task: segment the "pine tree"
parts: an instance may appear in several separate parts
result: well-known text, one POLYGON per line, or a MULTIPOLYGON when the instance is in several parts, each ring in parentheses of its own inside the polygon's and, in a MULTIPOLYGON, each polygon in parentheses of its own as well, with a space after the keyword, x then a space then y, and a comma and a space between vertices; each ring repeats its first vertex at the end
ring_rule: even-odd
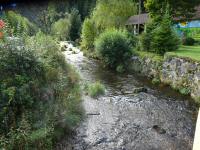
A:
POLYGON ((157 53, 162 55, 166 52, 169 51, 173 51, 177 49, 178 49, 179 43, 179 39, 176 34, 172 27, 171 18, 168 12, 167 11, 162 21, 161 22, 160 26, 153 30, 155 31, 152 32, 153 36, 151 45, 151 49, 157 53))

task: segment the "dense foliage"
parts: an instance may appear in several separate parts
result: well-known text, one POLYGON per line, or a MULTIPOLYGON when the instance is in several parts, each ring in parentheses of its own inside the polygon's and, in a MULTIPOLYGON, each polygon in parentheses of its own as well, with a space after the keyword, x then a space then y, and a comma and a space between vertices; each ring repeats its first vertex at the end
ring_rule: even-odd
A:
POLYGON ((165 8, 168 4, 169 6, 169 13, 173 16, 178 17, 182 16, 183 17, 191 17, 195 10, 195 6, 199 6, 197 5, 200 4, 200 0, 168 0, 162 1, 164 0, 146 0, 145 2, 145 6, 146 8, 154 18, 161 17, 165 14, 165 8))
POLYGON ((95 42, 95 49, 99 57, 104 61, 105 65, 110 67, 116 69, 117 66, 126 64, 129 59, 132 55, 131 48, 127 35, 128 34, 124 31, 113 29, 106 31, 99 36, 95 42))
MULTIPOLYGON (((1 74, 0 81, 0 101, 1 99, 0 108, 0 119, 1 123, 0 128, 0 149, 53 149, 53 146, 57 139, 61 137, 65 133, 72 131, 70 130, 81 120, 82 110, 80 104, 81 95, 79 85, 79 77, 72 67, 67 64, 64 57, 58 47, 56 43, 55 39, 40 32, 37 33, 37 34, 31 37, 27 36, 7 37, 1 42, 0 49, 0 70, 1 74)), ((9 25, 9 29, 14 26, 9 25)), ((25 29, 23 32, 27 32, 25 29)))
POLYGON ((90 11, 95 7, 96 1, 97 0, 83 0, 85 1, 79 0, 74 1, 66 0, 60 0, 58 1, 51 1, 39 2, 39 3, 35 5, 27 5, 25 9, 30 8, 29 13, 23 12, 23 6, 20 10, 20 6, 19 8, 20 12, 29 18, 33 20, 40 28, 44 33, 48 34, 51 32, 52 26, 52 25, 60 19, 68 19, 71 25, 70 35, 70 39, 74 41, 79 38, 80 31, 81 27, 81 23, 84 19, 85 17, 89 15, 90 11), (37 11, 37 15, 35 15, 35 11, 37 11), (38 8, 34 8, 38 6, 38 8))

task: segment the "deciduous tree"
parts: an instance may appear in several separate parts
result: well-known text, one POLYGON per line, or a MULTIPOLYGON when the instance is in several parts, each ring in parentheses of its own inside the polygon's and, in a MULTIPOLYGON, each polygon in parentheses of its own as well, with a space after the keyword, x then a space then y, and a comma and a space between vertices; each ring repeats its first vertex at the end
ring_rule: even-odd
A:
POLYGON ((200 0, 146 0, 145 2, 145 6, 146 8, 150 13, 152 17, 161 16, 163 16, 165 12, 167 4, 168 6, 169 4, 170 15, 173 15, 175 17, 181 17, 179 16, 187 17, 191 17, 195 11, 195 7, 199 5, 197 4, 200 4, 200 0))

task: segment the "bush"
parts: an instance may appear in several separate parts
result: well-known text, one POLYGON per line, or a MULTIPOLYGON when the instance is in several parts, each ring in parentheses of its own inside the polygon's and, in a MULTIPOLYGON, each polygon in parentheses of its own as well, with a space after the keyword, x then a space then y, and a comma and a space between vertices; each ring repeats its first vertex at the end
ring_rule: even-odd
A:
POLYGON ((90 85, 89 84, 88 91, 88 92, 91 97, 95 97, 94 98, 99 96, 105 94, 105 89, 104 84, 103 86, 100 82, 96 82, 94 83, 90 85))
POLYGON ((164 55, 165 52, 177 50, 179 46, 179 40, 174 30, 172 29, 170 20, 168 14, 166 14, 162 21, 160 26, 155 29, 154 30, 152 33, 153 34, 152 39, 151 48, 155 53, 159 54, 164 55))
POLYGON ((194 39, 191 37, 186 37, 182 39, 182 43, 183 45, 192 46, 195 44, 195 39, 194 39))
POLYGON ((127 35, 128 34, 124 31, 113 29, 112 30, 108 30, 101 34, 95 42, 95 49, 100 59, 102 59, 106 66, 108 66, 115 69, 118 65, 122 65, 126 64, 129 59, 131 58, 132 54, 131 48, 129 42, 127 35))

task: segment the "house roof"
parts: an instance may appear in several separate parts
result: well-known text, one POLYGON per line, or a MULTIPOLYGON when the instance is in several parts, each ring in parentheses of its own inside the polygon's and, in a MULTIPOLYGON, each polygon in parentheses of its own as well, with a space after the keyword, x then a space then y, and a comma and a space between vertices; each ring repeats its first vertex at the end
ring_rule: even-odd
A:
POLYGON ((126 23, 126 25, 131 25, 142 24, 146 23, 149 19, 149 14, 147 13, 142 14, 133 16, 130 17, 126 23))

